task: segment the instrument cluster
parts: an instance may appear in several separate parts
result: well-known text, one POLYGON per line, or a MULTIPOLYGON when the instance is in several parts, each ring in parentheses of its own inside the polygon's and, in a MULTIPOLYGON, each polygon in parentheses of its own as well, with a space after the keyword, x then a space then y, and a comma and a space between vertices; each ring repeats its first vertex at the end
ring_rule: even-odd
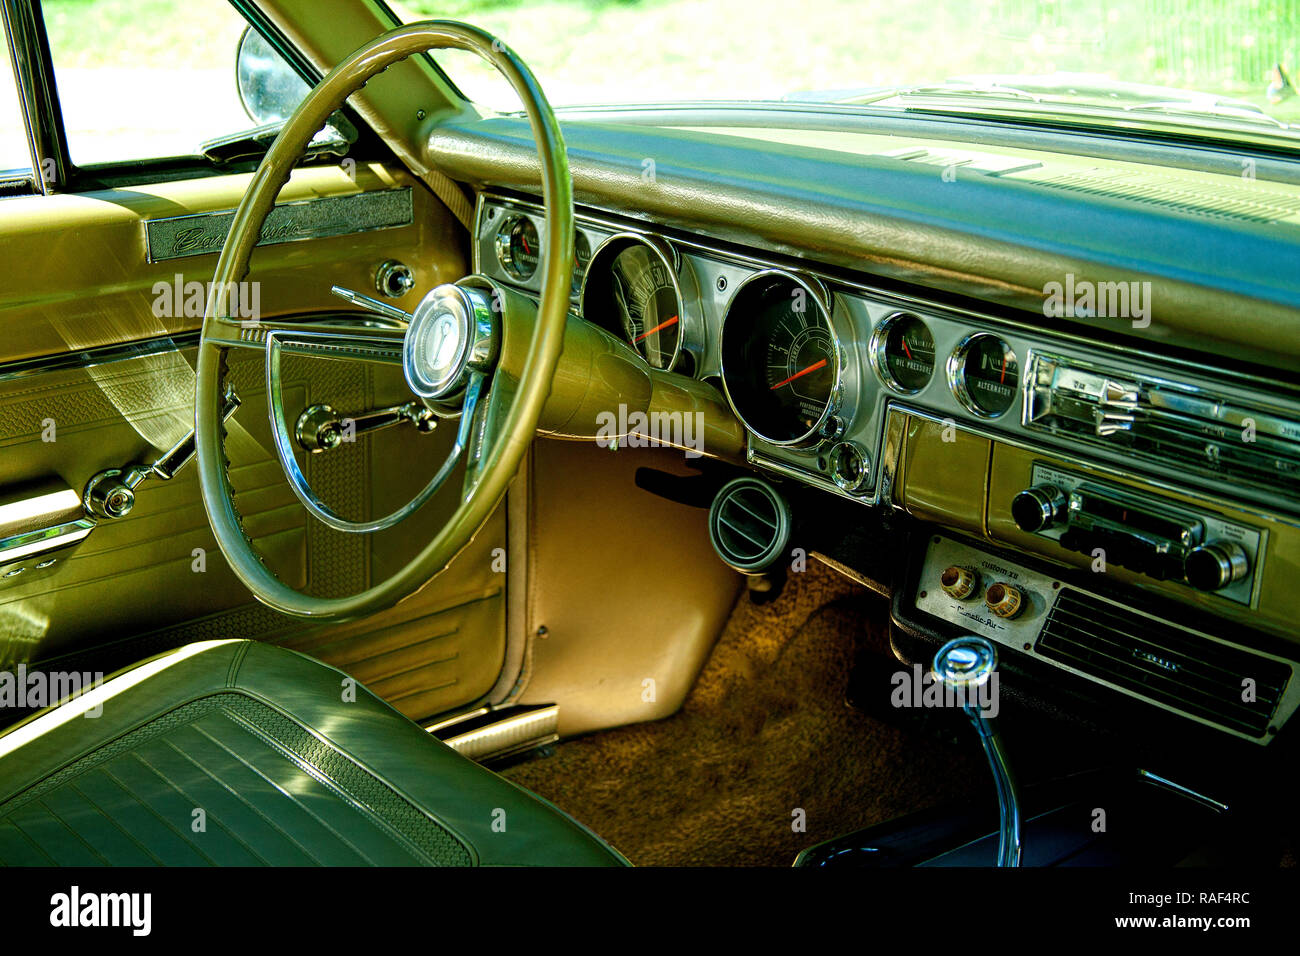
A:
MULTIPOLYGON (((1293 509, 1288 478, 1300 473, 1300 405, 1281 414, 1267 391, 1255 402, 1251 382, 1225 388, 1216 370, 1115 348, 1059 329, 1034 328, 962 308, 905 296, 804 266, 804 262, 721 248, 688 236, 660 234, 634 221, 602 213, 578 212, 572 302, 574 314, 626 341, 650 367, 714 383, 748 431, 750 463, 861 501, 876 502, 881 494, 879 467, 887 413, 895 407, 960 429, 1132 473, 1135 453, 1150 460, 1152 477, 1178 485, 1197 481, 1217 494, 1293 509), (1268 434, 1242 450, 1216 436, 1243 415, 1268 434), (1226 464, 1254 455, 1226 479, 1226 464), (1247 466, 1269 473, 1251 486, 1247 466)), ((474 268, 526 291, 539 292, 543 210, 533 201, 486 194, 479 199, 474 268)))

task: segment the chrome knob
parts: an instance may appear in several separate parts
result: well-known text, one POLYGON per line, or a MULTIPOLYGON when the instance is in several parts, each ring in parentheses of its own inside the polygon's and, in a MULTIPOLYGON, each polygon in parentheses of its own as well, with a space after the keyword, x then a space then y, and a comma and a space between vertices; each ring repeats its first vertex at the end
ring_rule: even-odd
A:
POLYGON ((1067 515, 1067 497, 1061 489, 1053 485, 1040 485, 1022 491, 1013 498, 1010 508, 1012 519, 1021 530, 1030 533, 1037 533, 1045 530, 1056 524, 1064 521, 1067 515))
POLYGON ((1249 557, 1240 545, 1230 542, 1215 541, 1193 548, 1184 559, 1184 576, 1191 586, 1203 591, 1213 591, 1221 589, 1245 577, 1250 572, 1249 557))
POLYGON ((870 460, 866 452, 853 442, 840 442, 830 451, 829 462, 833 479, 837 487, 851 494, 862 494, 869 490, 871 482, 871 471, 870 460))
POLYGON ((121 471, 115 469, 97 474, 88 483, 83 496, 83 506, 95 517, 114 519, 124 517, 133 509, 135 502, 134 492, 121 471))
POLYGON ((936 680, 953 689, 978 687, 987 682, 997 666, 996 650, 991 642, 984 638, 972 635, 968 635, 951 640, 942 646, 936 654, 931 668, 936 680))

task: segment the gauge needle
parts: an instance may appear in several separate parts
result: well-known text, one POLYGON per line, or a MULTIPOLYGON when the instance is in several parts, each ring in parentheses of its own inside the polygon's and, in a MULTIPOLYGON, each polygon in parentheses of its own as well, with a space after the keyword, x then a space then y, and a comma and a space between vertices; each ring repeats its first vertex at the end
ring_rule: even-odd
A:
POLYGON ((806 375, 823 368, 827 365, 827 360, 823 358, 817 362, 803 369, 780 382, 771 386, 771 390, 775 390, 806 375))
POLYGON ((912 354, 908 346, 906 339, 905 338, 901 340, 901 343, 908 359, 911 360, 912 358, 912 354))
POLYGON ((1005 382, 1005 375, 1007 360, 1005 353, 1002 360, 1000 376, 999 380, 1000 384, 1005 382))
POLYGON ((651 329, 650 329, 633 339, 632 344, 638 343, 653 334, 678 323, 680 317, 675 315, 651 329))

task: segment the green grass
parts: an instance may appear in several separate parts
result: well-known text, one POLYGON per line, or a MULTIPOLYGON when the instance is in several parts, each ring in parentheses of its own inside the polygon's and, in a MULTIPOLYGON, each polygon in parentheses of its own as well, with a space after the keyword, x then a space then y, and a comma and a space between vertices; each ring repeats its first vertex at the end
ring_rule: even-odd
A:
MULTIPOLYGON (((1264 71, 1275 59, 1286 63, 1296 80, 1300 64, 1300 0, 773 0, 400 0, 392 5, 407 18, 430 16, 465 19, 498 34, 530 64, 555 103, 707 97, 774 98, 794 90, 934 82, 965 73, 1099 72, 1121 79, 1199 89, 1246 99, 1264 107, 1264 71)), ((81 67, 232 67, 240 22, 224 0, 44 0, 46 17, 58 65, 81 67)), ((471 56, 445 53, 438 56, 463 88, 491 105, 510 106, 514 98, 471 56)), ((1300 120, 1300 97, 1274 114, 1300 120)))

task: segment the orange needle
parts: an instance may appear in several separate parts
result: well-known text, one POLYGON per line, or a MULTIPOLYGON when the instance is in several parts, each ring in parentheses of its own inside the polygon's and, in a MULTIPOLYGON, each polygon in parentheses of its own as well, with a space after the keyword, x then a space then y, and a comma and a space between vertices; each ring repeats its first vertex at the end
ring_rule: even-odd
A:
POLYGON ((827 359, 822 359, 817 362, 807 367, 785 379, 771 386, 771 391, 779 388, 799 378, 825 367, 827 364, 827 359))
POLYGON ((660 331, 673 325, 678 323, 679 317, 675 315, 669 319, 643 333, 639 336, 632 340, 633 344, 640 342, 650 335, 660 331))
POLYGON ((912 359, 912 355, 905 339, 900 340, 904 350, 909 360, 912 359))
POLYGON ((1004 384, 1007 359, 1006 355, 1004 354, 1002 361, 1000 376, 999 382, 1004 384))

